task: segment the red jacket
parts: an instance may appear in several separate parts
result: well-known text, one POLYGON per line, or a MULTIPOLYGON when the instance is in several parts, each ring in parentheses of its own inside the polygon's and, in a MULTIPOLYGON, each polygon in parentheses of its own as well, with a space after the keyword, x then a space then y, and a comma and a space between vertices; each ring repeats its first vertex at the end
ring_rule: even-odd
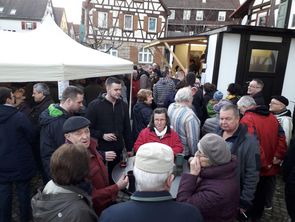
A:
POLYGON ((103 209, 104 209, 111 205, 116 200, 119 189, 117 185, 116 184, 112 185, 109 184, 109 179, 107 170, 104 164, 102 156, 96 151, 97 143, 93 140, 92 139, 89 147, 88 150, 89 151, 91 156, 90 161, 90 172, 89 179, 91 180, 92 186, 92 196, 93 206, 98 216, 99 216, 103 209))
POLYGON ((246 124, 248 127, 248 132, 257 136, 260 146, 260 153, 261 167, 260 176, 271 176, 276 175, 279 171, 279 165, 273 165, 272 161, 274 157, 276 157, 281 160, 283 160, 287 149, 286 141, 284 132, 275 116, 268 111, 265 106, 260 106, 254 109, 246 111, 244 116, 241 120, 241 124, 246 124))
POLYGON ((146 143, 152 142, 156 142, 160 143, 165 144, 171 147, 174 153, 174 154, 181 153, 182 153, 183 149, 183 146, 180 140, 178 135, 174 130, 170 128, 170 132, 169 133, 167 129, 167 132, 163 137, 162 139, 159 138, 154 131, 147 127, 141 131, 134 145, 134 149, 136 153, 140 146, 146 143))

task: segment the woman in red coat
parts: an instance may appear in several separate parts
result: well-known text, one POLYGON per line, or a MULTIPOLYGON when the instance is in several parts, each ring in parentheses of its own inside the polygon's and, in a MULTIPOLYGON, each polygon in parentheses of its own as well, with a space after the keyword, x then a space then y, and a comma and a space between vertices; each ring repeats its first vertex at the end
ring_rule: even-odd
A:
POLYGON ((153 112, 150 122, 147 128, 143 129, 140 133, 134 145, 134 149, 136 153, 138 149, 142 144, 143 144, 151 142, 157 142, 165 144, 171 147, 175 155, 178 153, 182 153, 183 149, 183 147, 180 140, 178 135, 174 130, 170 128, 170 121, 167 113, 167 109, 165 108, 156 108, 153 112))

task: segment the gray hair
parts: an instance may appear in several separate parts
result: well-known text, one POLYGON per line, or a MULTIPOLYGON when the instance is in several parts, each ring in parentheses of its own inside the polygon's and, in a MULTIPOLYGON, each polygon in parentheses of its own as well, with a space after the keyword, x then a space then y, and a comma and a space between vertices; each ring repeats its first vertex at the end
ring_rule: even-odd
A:
POLYGON ((222 106, 220 110, 221 111, 225 111, 232 110, 235 117, 239 117, 240 115, 239 111, 236 105, 231 104, 227 104, 223 106, 222 106))
POLYGON ((192 101, 193 99, 192 93, 190 87, 186 87, 179 89, 176 94, 175 97, 175 102, 185 102, 192 101))
POLYGON ((248 108, 246 107, 256 106, 256 103, 254 99, 252 98, 254 97, 248 96, 242 96, 237 103, 238 107, 244 107, 248 108))
POLYGON ((47 84, 43 83, 37 83, 33 85, 33 89, 34 89, 39 93, 43 93, 44 96, 49 96, 50 94, 50 90, 47 84))
POLYGON ((164 189, 165 187, 165 183, 168 178, 172 173, 172 171, 170 172, 158 174, 151 173, 141 170, 134 166, 133 173, 135 177, 136 185, 136 190, 141 191, 160 191, 164 189))

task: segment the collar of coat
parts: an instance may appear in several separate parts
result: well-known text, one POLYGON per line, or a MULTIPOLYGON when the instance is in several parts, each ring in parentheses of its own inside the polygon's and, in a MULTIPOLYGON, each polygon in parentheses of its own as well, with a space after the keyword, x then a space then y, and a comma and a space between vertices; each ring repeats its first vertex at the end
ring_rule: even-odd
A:
POLYGON ((130 198, 131 200, 145 202, 159 202, 164 201, 173 200, 173 198, 169 192, 167 191, 159 191, 155 192, 151 191, 152 192, 142 191, 136 191, 130 198))

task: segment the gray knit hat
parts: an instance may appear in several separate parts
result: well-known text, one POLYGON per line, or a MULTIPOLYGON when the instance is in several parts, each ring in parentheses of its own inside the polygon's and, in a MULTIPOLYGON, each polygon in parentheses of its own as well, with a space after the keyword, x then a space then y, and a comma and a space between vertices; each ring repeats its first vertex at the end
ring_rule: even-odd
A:
POLYGON ((212 133, 208 133, 200 140, 198 144, 198 148, 203 154, 209 158, 210 162, 214 165, 220 165, 228 163, 231 159, 231 153, 224 139, 218 135, 212 133))

